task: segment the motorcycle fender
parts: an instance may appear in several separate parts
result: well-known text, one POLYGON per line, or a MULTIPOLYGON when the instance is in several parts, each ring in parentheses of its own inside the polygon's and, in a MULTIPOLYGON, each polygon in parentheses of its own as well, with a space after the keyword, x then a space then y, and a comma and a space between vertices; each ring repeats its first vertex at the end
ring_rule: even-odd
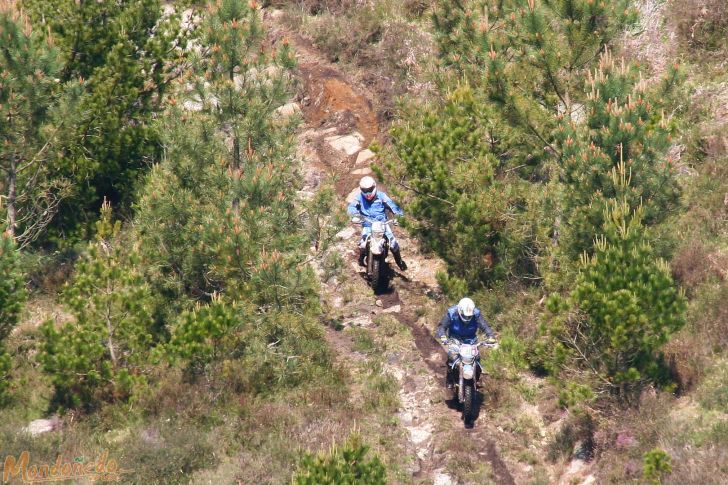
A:
POLYGON ((473 365, 471 364, 467 364, 462 367, 464 368, 463 369, 462 374, 464 379, 468 379, 469 380, 474 378, 475 370, 473 365))

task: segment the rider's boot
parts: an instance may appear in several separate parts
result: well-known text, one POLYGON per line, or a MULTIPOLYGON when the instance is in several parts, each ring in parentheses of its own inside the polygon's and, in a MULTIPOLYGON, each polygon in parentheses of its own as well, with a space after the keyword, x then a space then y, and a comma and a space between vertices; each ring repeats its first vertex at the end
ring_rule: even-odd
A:
POLYGON ((454 386, 454 378, 453 373, 450 367, 449 363, 448 362, 446 369, 446 388, 451 390, 454 386))
POLYGON ((367 254, 366 248, 359 248, 359 251, 358 264, 363 267, 366 267, 365 259, 367 254))
POLYGON ((403 271, 407 270, 407 266, 403 259, 402 259, 400 250, 399 248, 396 250, 392 249, 392 253, 394 257, 398 267, 403 271))

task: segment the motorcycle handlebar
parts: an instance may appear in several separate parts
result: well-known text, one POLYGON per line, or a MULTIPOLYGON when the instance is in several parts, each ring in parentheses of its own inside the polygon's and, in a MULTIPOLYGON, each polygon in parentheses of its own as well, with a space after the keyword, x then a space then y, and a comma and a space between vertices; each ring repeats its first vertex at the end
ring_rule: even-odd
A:
MULTIPOLYGON (((485 347, 495 349, 499 346, 498 342, 490 343, 483 341, 477 343, 477 347, 485 347)), ((445 347, 454 344, 459 345, 463 344, 459 340, 452 338, 454 339, 449 339, 445 342, 439 341, 445 347)))
POLYGON ((389 219, 385 221, 378 221, 373 219, 367 218, 360 218, 356 216, 351 219, 351 223, 358 224, 362 224, 362 225, 366 222, 372 223, 377 222, 381 222, 386 225, 392 224, 393 225, 399 225, 399 222, 395 219, 389 219))

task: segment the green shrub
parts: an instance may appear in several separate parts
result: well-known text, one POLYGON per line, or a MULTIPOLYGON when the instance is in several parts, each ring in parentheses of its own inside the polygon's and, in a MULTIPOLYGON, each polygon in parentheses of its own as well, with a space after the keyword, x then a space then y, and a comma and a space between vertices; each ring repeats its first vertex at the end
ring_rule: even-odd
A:
POLYGON ((561 193, 560 201, 561 221, 558 251, 566 257, 561 259, 576 262, 582 253, 592 254, 596 234, 600 234, 605 224, 605 210, 612 200, 625 201, 632 211, 642 207, 642 224, 649 227, 664 221, 677 206, 680 194, 673 164, 666 154, 672 141, 671 132, 673 127, 662 111, 668 96, 680 80, 680 70, 673 65, 662 81, 652 86, 646 84, 639 69, 621 64, 607 52, 601 56, 598 68, 590 78, 591 84, 585 106, 585 120, 581 124, 565 117, 556 131, 556 138, 561 152, 560 173, 561 193))
POLYGON ((290 313, 272 311, 262 315, 255 313, 253 309, 242 304, 227 303, 217 296, 210 304, 183 313, 171 330, 170 343, 164 348, 171 361, 182 360, 191 378, 204 375, 207 382, 224 383, 236 392, 269 393, 280 387, 295 386, 322 375, 330 365, 330 356, 324 344, 323 331, 314 319, 290 313))
POLYGON ((5 341, 17 324, 27 296, 22 273, 19 263, 19 254, 15 247, 14 239, 8 232, 0 233, 0 284, 0 407, 7 404, 9 397, 7 393, 9 388, 10 373, 12 366, 10 355, 6 352, 5 341))
POLYGON ((386 483, 386 470, 378 457, 366 458, 368 447, 361 442, 361 438, 357 435, 351 435, 343 446, 334 448, 327 454, 320 454, 316 456, 308 454, 302 460, 298 470, 294 475, 292 480, 295 485, 382 485, 386 483))
POLYGON ((670 455, 663 450, 658 448, 656 448, 646 453, 643 457, 643 478, 654 485, 660 485, 663 475, 671 473, 672 469, 670 455))
POLYGON ((57 328, 52 320, 42 325, 43 338, 42 348, 38 358, 45 372, 52 376, 56 394, 55 401, 60 406, 70 408, 82 407, 89 409, 104 401, 129 398, 135 385, 143 383, 148 366, 149 351, 154 342, 154 322, 150 313, 154 303, 151 292, 136 268, 139 261, 135 251, 126 247, 120 235, 120 221, 112 224, 110 207, 106 202, 102 208, 102 218, 97 223, 97 237, 85 256, 77 262, 75 280, 64 292, 65 302, 75 319, 57 328))
POLYGON ((539 198, 539 189, 515 177, 508 177, 508 170, 514 166, 515 160, 528 157, 516 132, 500 119, 482 96, 469 85, 461 85, 447 93, 442 103, 437 103, 402 114, 402 120, 392 127, 392 151, 386 154, 385 175, 400 182, 392 189, 394 193, 409 196, 407 208, 411 216, 407 224, 420 239, 426 248, 435 252, 447 262, 451 280, 441 279, 447 292, 463 288, 458 279, 475 288, 512 276, 519 277, 533 276, 535 270, 532 258, 537 231, 526 213, 539 198))
POLYGON ((604 235, 597 239, 594 256, 583 256, 574 289, 567 300, 555 294, 548 300, 548 307, 554 318, 543 326, 552 337, 545 344, 552 369, 585 370, 611 392, 627 399, 638 395, 644 383, 659 376, 661 369, 659 351, 672 335, 684 325, 685 298, 673 283, 667 264, 655 256, 641 223, 641 208, 632 214, 627 204, 613 202, 605 216, 607 223, 604 235))

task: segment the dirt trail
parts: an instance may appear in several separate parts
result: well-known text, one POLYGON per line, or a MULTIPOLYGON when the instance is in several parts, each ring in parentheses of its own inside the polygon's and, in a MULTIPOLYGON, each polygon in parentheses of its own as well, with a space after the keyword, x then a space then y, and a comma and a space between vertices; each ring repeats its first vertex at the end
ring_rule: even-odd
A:
MULTIPOLYGON (((355 248, 359 232, 349 227, 339 234, 335 250, 346 256, 348 280, 356 283, 356 291, 362 298, 342 298, 344 289, 335 283, 322 283, 323 298, 343 315, 348 315, 343 324, 347 326, 373 327, 376 316, 389 314, 410 328, 414 339, 409 357, 391 356, 384 369, 398 381, 401 406, 398 416, 409 437, 409 448, 416 461, 411 471, 416 482, 442 485, 458 483, 446 470, 449 463, 447 449, 441 449, 444 433, 459 430, 469 439, 477 443, 477 453, 490 463, 495 482, 505 484, 515 483, 493 440, 488 437, 493 432, 476 423, 475 429, 465 430, 457 412, 451 409, 443 402, 444 354, 432 336, 433 324, 425 318, 421 306, 444 306, 435 278, 436 272, 443 267, 441 261, 420 252, 417 242, 395 229, 409 267, 407 273, 396 272, 389 293, 375 296, 368 287, 356 263, 355 248)), ((313 193, 324 179, 331 177, 339 196, 343 199, 352 194, 362 176, 370 173, 374 154, 365 148, 380 134, 380 124, 371 100, 373 96, 330 63, 305 39, 287 30, 277 22, 278 12, 267 12, 265 19, 274 44, 286 38, 296 52, 302 85, 302 91, 290 112, 302 112, 304 123, 298 137, 298 154, 304 160, 305 192, 313 193)), ((328 341, 336 349, 352 349, 352 340, 341 332, 328 328, 328 341)))

